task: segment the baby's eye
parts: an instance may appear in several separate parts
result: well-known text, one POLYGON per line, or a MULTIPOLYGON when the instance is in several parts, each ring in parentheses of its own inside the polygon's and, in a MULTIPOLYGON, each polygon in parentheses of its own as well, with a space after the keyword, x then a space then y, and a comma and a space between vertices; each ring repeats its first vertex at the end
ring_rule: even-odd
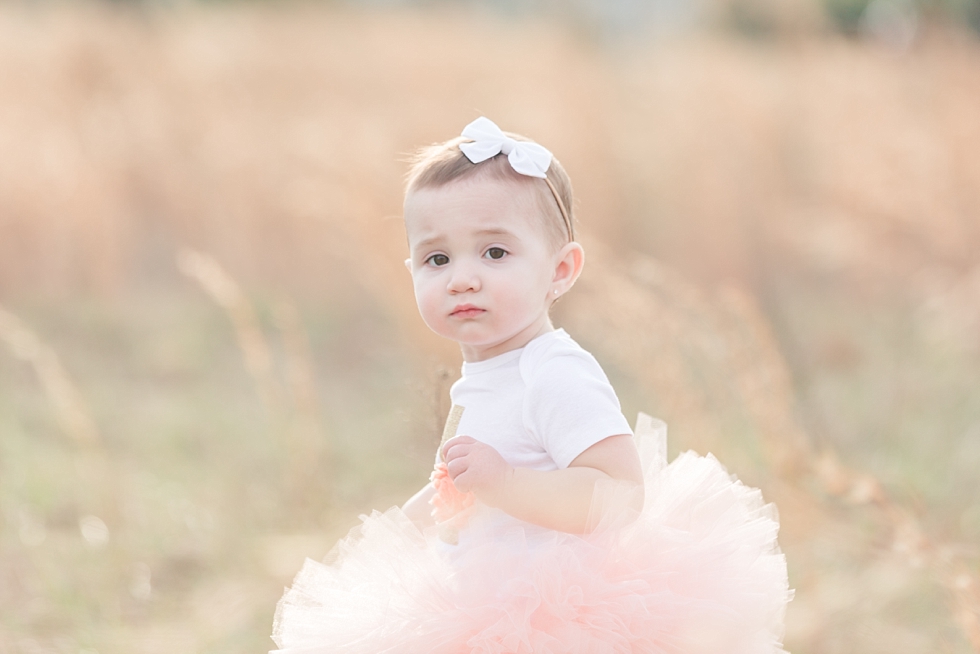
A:
POLYGON ((498 260, 504 257, 507 253, 505 250, 499 247, 490 247, 486 252, 484 256, 491 259, 498 260))
POLYGON ((449 263, 449 257, 444 254, 435 254, 427 258, 425 262, 438 267, 443 266, 449 263))

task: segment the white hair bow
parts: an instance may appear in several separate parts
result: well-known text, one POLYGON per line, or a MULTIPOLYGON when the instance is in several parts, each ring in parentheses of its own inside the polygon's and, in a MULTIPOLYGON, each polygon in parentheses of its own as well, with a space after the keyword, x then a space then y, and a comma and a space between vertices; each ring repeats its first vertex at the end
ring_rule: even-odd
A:
POLYGON ((486 117, 479 117, 464 128, 461 135, 473 141, 460 143, 459 148, 472 163, 476 164, 486 160, 500 153, 507 155, 509 163, 516 172, 529 176, 546 179, 546 174, 552 159, 552 153, 539 144, 528 141, 519 141, 507 136, 498 126, 486 117))

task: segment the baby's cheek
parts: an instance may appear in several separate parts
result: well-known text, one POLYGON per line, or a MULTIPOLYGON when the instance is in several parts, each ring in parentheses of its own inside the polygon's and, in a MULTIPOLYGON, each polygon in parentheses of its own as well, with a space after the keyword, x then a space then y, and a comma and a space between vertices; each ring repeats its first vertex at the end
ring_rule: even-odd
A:
POLYGON ((528 315, 533 315, 539 312, 543 305, 543 301, 541 301, 531 292, 527 286, 517 286, 510 291, 504 301, 508 316, 513 318, 516 321, 524 320, 528 315))
POLYGON ((443 329, 443 323, 439 318, 437 314, 428 307, 421 305, 419 307, 423 320, 429 328, 438 333, 442 333, 443 329))
POLYGON ((416 300, 420 313, 425 321, 430 327, 434 327, 431 321, 438 317, 438 312, 436 311, 437 303, 430 289, 423 286, 416 285, 415 292, 416 300))

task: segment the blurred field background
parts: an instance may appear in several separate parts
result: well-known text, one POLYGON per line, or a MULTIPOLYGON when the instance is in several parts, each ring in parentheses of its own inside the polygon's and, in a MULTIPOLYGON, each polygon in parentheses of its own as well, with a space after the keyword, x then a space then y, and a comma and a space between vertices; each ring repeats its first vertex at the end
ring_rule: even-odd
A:
POLYGON ((417 146, 451 137, 479 114, 548 145, 571 173, 588 264, 578 288, 557 307, 556 318, 606 366, 630 417, 643 410, 669 421, 671 451, 710 451, 779 506, 795 598, 787 615, 786 648, 798 654, 980 652, 980 63, 980 4, 974 0, 724 0, 572 3, 218 3, 102 4, 7 2, 0 4, 0 654, 229 653, 267 651, 275 603, 306 556, 321 558, 364 512, 402 502, 425 482, 460 359, 453 346, 428 333, 414 309, 400 217, 404 159, 417 146))

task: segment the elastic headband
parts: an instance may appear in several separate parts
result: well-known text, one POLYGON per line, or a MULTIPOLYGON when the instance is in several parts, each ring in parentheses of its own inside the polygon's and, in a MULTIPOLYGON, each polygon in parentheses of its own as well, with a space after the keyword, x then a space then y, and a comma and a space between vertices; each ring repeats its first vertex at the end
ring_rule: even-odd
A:
POLYGON ((481 117, 468 124, 460 134, 472 142, 459 143, 459 148, 472 163, 478 164, 499 154, 505 154, 513 170, 523 175, 539 178, 545 181, 557 203, 565 225, 570 241, 574 241, 574 231, 570 217, 556 188, 547 175, 553 156, 551 152, 539 144, 531 141, 519 141, 508 136, 494 123, 486 117, 481 117))

